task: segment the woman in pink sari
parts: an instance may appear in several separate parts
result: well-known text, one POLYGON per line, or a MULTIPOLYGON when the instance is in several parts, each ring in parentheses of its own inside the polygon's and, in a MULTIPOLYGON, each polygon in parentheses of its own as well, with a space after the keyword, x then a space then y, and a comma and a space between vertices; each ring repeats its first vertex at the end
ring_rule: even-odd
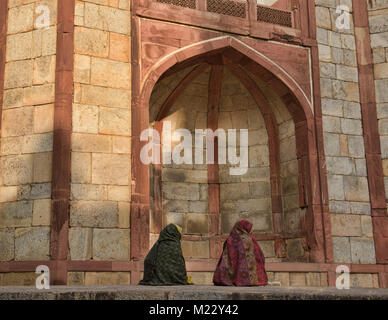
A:
POLYGON ((251 232, 253 224, 244 219, 235 224, 227 240, 225 241, 222 254, 213 277, 213 281, 215 285, 226 286, 260 286, 267 285, 268 281, 264 266, 265 260, 263 252, 251 232))

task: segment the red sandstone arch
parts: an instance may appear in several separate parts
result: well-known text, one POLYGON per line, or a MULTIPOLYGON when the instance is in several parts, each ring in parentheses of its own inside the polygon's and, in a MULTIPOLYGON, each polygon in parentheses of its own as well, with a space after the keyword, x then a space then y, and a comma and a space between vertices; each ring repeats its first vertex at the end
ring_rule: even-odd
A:
MULTIPOLYGON (((330 235, 325 234, 323 222, 329 219, 323 216, 325 213, 321 199, 321 183, 319 176, 318 154, 315 137, 315 126, 311 103, 296 81, 283 69, 267 57, 241 41, 231 37, 226 36, 204 41, 185 47, 165 56, 151 68, 140 85, 134 86, 132 102, 132 193, 131 216, 131 254, 134 259, 143 257, 149 248, 149 170, 147 165, 142 164, 138 155, 143 144, 139 138, 141 131, 149 127, 149 111, 148 104, 153 89, 156 83, 165 72, 180 65, 186 66, 200 62, 203 57, 216 52, 221 53, 227 58, 231 66, 235 65, 239 66, 237 70, 248 68, 250 72, 264 78, 268 83, 280 96, 290 112, 294 120, 297 145, 297 153, 299 168, 299 188, 300 206, 308 208, 304 223, 311 262, 325 262, 330 256, 330 235)), ((258 92, 246 81, 246 86, 253 96, 258 92)))

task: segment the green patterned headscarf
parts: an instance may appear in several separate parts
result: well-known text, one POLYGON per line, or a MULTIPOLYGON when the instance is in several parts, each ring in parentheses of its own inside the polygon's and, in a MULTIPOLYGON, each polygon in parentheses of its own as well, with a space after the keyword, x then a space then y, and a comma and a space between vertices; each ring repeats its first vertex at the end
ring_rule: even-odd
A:
POLYGON ((181 240, 181 235, 177 228, 174 224, 168 224, 161 232, 158 240, 148 254, 144 262, 144 278, 138 283, 141 285, 152 285, 156 286, 161 285, 187 285, 187 276, 184 257, 183 257, 180 240, 181 240))

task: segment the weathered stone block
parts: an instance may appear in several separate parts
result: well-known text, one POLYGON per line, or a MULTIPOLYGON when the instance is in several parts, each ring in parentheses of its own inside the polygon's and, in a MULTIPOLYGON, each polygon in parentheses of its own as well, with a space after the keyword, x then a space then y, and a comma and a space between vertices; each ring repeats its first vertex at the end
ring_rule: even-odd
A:
POLYGON ((0 187, 0 203, 16 201, 17 199, 17 188, 16 186, 12 186, 10 187, 0 187))
POLYGON ((85 285, 85 273, 83 272, 68 272, 67 275, 67 285, 70 286, 81 286, 85 285))
POLYGON ((53 133, 44 133, 42 134, 37 134, 24 136, 22 150, 22 152, 26 154, 29 153, 40 153, 51 152, 53 149, 53 133))
POLYGON ((110 53, 109 58, 115 60, 125 62, 129 62, 130 56, 130 39, 127 35, 123 35, 116 33, 110 33, 110 53))
POLYGON ((35 227, 33 228, 22 228, 16 229, 15 234, 15 260, 24 261, 45 260, 49 259, 50 233, 50 227, 35 227))
POLYGON ((93 260, 128 260, 130 257, 130 235, 129 230, 121 229, 93 229, 93 260))
POLYGON ((105 6, 100 6, 93 4, 89 3, 85 3, 85 12, 84 16, 85 20, 85 26, 95 29, 100 29, 123 34, 129 34, 130 30, 130 18, 127 12, 113 8, 105 6))
POLYGON ((51 83, 55 82, 56 59, 56 55, 51 55, 53 56, 45 56, 35 59, 34 64, 33 84, 40 84, 51 83))
POLYGON ((345 196, 346 200, 353 201, 365 202, 369 202, 369 189, 367 179, 366 177, 361 177, 345 176, 344 179, 344 188, 345 196))
POLYGON ((293 272, 289 274, 290 284, 291 287, 305 287, 306 285, 306 274, 304 273, 296 273, 293 272))
POLYGON ((34 200, 33 208, 32 225, 35 226, 50 226, 51 214, 51 199, 42 199, 38 200, 34 200))
POLYGON ((9 109, 3 111, 2 126, 2 137, 18 136, 22 136, 33 133, 33 113, 34 107, 24 107, 22 108, 9 109))
POLYGON ((318 6, 314 9, 316 10, 317 22, 317 26, 321 28, 327 29, 331 29, 331 23, 330 12, 328 8, 318 6))
POLYGON ((72 152, 71 178, 73 183, 90 183, 91 181, 91 154, 87 153, 82 153, 72 152))
POLYGON ((109 186, 108 189, 108 200, 117 201, 129 201, 131 196, 130 191, 131 193, 131 191, 130 187, 124 186, 109 186))
POLYGON ((341 201, 333 201, 333 200, 329 202, 329 209, 331 213, 351 213, 350 205, 349 202, 341 201))
POLYGON ((187 275, 191 277, 192 281, 195 285, 213 285, 213 273, 211 272, 188 272, 187 275))
POLYGON ((2 176, 4 185, 17 185, 31 183, 33 176, 33 155, 19 155, 17 156, 8 156, 2 158, 2 176))
POLYGON ((32 51, 32 32, 23 33, 12 35, 8 35, 7 40, 7 48, 6 61, 10 61, 30 59, 32 51))
POLYGON ((33 181, 36 183, 51 182, 52 174, 52 154, 53 153, 50 152, 46 153, 38 153, 34 154, 34 160, 33 181))
POLYGON ((39 85, 25 88, 24 92, 23 103, 26 105, 40 105, 53 103, 55 99, 55 85, 53 84, 45 84, 43 85, 39 85))
POLYGON ((258 243, 263 252, 265 257, 267 258, 271 257, 275 257, 274 241, 258 241, 258 243))
POLYGON ((372 220, 371 216, 369 216, 363 215, 365 216, 361 216, 361 221, 362 233, 364 237, 374 238, 373 237, 373 229, 372 220))
POLYGON ((8 23, 8 34, 12 34, 21 32, 25 32, 33 29, 34 9, 34 4, 30 3, 25 5, 14 7, 9 10, 8 23))
POLYGON ((340 118, 338 117, 327 116, 323 116, 323 128, 324 132, 341 133, 341 125, 340 118))
POLYGON ((97 184, 124 185, 128 185, 130 176, 130 166, 131 160, 128 155, 114 154, 92 154, 92 183, 97 184))
POLYGON ((81 102, 84 104, 104 106, 108 107, 117 108, 128 108, 130 104, 131 99, 129 90, 118 89, 114 88, 108 88, 96 86, 88 85, 81 85, 82 95, 81 102))
POLYGON ((86 272, 85 275, 85 285, 126 285, 130 284, 130 272, 86 272))
POLYGON ((92 242, 93 230, 90 228, 69 228, 69 244, 70 254, 71 260, 90 260, 92 257, 92 242))
POLYGON ((175 182, 196 183, 207 183, 208 176, 207 175, 207 170, 191 170, 181 169, 166 168, 162 169, 162 181, 169 182, 175 182))
POLYGON ((197 213, 191 214, 193 213, 190 213, 186 215, 187 225, 187 233, 192 234, 205 234, 209 232, 209 228, 208 215, 204 214, 197 213))
POLYGON ((109 153, 111 149, 111 137, 103 135, 74 133, 72 135, 72 150, 82 152, 102 152, 109 153))
POLYGON ((116 136, 114 137, 112 137, 112 149, 113 153, 128 154, 132 153, 131 152, 131 139, 130 137, 116 136))
POLYGON ((388 90, 386 89, 388 86, 388 79, 384 79, 380 80, 376 80, 375 82, 376 92, 376 102, 379 103, 383 103, 388 102, 388 90))
POLYGON ((54 107, 53 103, 48 105, 36 106, 34 109, 34 133, 44 133, 53 131, 54 113, 54 107))
POLYGON ((77 200, 106 200, 107 198, 107 193, 106 186, 89 184, 71 184, 71 193, 72 199, 77 200))
POLYGON ((326 157, 326 161, 327 169, 328 174, 339 175, 350 175, 355 174, 355 165, 352 159, 351 158, 339 157, 326 157))
POLYGON ((357 119, 361 119, 361 107, 359 103, 358 103, 346 101, 345 100, 343 109, 344 111, 344 117, 346 118, 357 119))
POLYGON ((91 63, 91 59, 90 56, 84 55, 75 54, 74 57, 74 81, 77 82, 81 83, 90 84, 91 63))
POLYGON ((22 60, 20 61, 10 62, 6 64, 5 71, 5 78, 4 89, 8 89, 26 87, 31 85, 32 83, 33 68, 33 64, 31 60, 22 60))
POLYGON ((351 247, 352 263, 371 264, 375 264, 376 262, 374 242, 373 239, 353 238, 351 238, 350 241, 351 247))
POLYGON ((388 78, 388 63, 382 63, 374 65, 374 71, 375 79, 381 79, 388 78))
POLYGON ((14 256, 14 238, 15 238, 14 234, 14 230, 10 229, 0 229, 0 245, 1 243, 0 250, 0 261, 8 261, 13 260, 14 256))
POLYGON ((109 33, 103 31, 92 29, 80 27, 75 27, 75 51, 76 53, 88 55, 100 57, 108 57, 109 51, 109 33))
POLYGON ((162 187, 163 193, 163 198, 167 199, 176 200, 193 200, 191 201, 199 200, 199 184, 177 183, 167 182, 169 183, 163 183, 162 187))
POLYGON ((361 222, 360 216, 356 215, 340 214, 331 214, 331 218, 332 234, 333 236, 352 237, 357 237, 362 235, 361 222))
POLYGON ((339 156, 340 154, 340 150, 339 135, 337 134, 328 133, 324 133, 325 150, 325 154, 328 156, 339 156))
POLYGON ((284 212, 284 224, 286 232, 292 233, 301 231, 301 222, 303 214, 303 213, 302 209, 297 209, 293 210, 284 212))
POLYGON ((70 218, 70 225, 77 227, 90 227, 109 228, 113 228, 118 226, 118 207, 117 202, 107 201, 72 201, 71 205, 70 218))
POLYGON ((182 243, 182 248, 183 254, 186 259, 191 258, 209 258, 209 241, 187 241, 183 240, 182 243))
POLYGON ((11 272, 9 273, 3 273, 2 285, 5 286, 35 286, 36 282, 36 279, 38 275, 34 272, 11 272))
POLYGON ((344 177, 340 175, 329 175, 331 174, 327 175, 329 199, 332 200, 345 200, 344 187, 344 183, 343 181, 344 177))
POLYGON ((104 59, 96 58, 92 58, 91 63, 91 84, 96 85, 107 87, 130 89, 130 83, 131 75, 130 64, 121 62, 104 59))
POLYGON ((19 201, 17 202, 11 202, 0 204, 0 213, 1 211, 0 220, 0 228, 11 227, 22 227, 31 226, 32 220, 32 201, 19 201))
POLYGON ((118 224, 119 228, 122 228, 126 229, 130 228, 130 203, 128 202, 119 202, 118 205, 119 215, 119 219, 118 224))
POLYGON ((350 287, 353 288, 372 288, 374 287, 373 276, 372 274, 350 274, 350 287))
POLYGON ((249 189, 249 184, 247 183, 231 183, 229 184, 220 184, 220 199, 223 200, 232 200, 247 199, 251 198, 251 197, 249 189))
POLYGON ((337 79, 341 80, 354 82, 358 82, 358 71, 356 67, 351 67, 343 65, 337 65, 337 69, 336 67, 337 73, 337 79))
POLYGON ((350 119, 341 119, 341 128, 343 133, 345 134, 354 135, 358 135, 362 136, 363 133, 362 128, 361 122, 360 120, 350 119))
POLYGON ((56 53, 57 28, 56 29, 56 26, 46 29, 42 30, 41 37, 42 40, 41 43, 42 56, 51 55, 55 55, 56 53))
POLYGON ((87 133, 91 133, 98 134, 98 121, 99 111, 98 107, 86 105, 74 104, 73 107, 72 122, 73 128, 73 132, 87 133))
POLYGON ((301 239, 291 239, 287 240, 287 255, 290 260, 296 260, 303 257, 305 253, 301 239))
POLYGON ((193 213, 207 213, 208 211, 208 202, 206 201, 189 201, 189 207, 188 212, 193 213))
POLYGON ((370 215, 371 213, 371 206, 369 202, 352 202, 350 203, 351 213, 353 214, 370 215))
POLYGON ((351 263, 351 256, 350 239, 347 237, 333 237, 332 240, 333 244, 334 262, 337 263, 351 263))
POLYGON ((322 114, 330 116, 342 117, 343 115, 343 106, 344 102, 341 100, 329 99, 323 98, 322 101, 322 114))

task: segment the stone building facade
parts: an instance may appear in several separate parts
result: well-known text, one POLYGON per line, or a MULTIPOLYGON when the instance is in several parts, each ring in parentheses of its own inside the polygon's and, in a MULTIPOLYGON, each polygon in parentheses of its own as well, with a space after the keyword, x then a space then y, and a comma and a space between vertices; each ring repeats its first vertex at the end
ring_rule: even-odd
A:
MULTIPOLYGON (((136 284, 142 276, 142 260, 166 223, 177 223, 183 227, 182 246, 188 272, 197 284, 209 284, 224 242, 234 223, 245 217, 254 223, 254 233, 266 255, 266 268, 271 281, 280 281, 283 286, 335 286, 337 265, 346 265, 350 271, 351 286, 388 288, 388 0, 38 0, 0 0, 0 113, 1 117, 0 208, 0 285, 33 285, 37 276, 34 271, 38 265, 48 265, 52 284, 136 284), (143 163, 139 155, 148 142, 141 138, 143 131, 152 127, 160 136, 170 127, 172 131, 183 128, 193 135, 199 129, 248 129, 248 168, 243 175, 230 175, 231 163, 143 163)), ((154 146, 177 146, 180 142, 154 138, 154 146)), ((221 140, 219 135, 215 142, 216 160, 229 151, 218 147, 221 140)), ((159 150, 161 159, 167 156, 159 150)))

